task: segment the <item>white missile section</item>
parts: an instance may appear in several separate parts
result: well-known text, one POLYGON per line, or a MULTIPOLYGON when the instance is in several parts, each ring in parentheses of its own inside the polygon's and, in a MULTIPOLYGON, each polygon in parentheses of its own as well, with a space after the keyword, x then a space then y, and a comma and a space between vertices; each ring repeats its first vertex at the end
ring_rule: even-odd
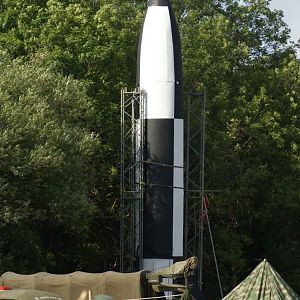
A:
POLYGON ((179 167, 173 170, 174 174, 173 185, 174 186, 173 193, 173 257, 179 257, 183 256, 184 230, 183 231, 184 225, 184 169, 184 159, 183 155, 184 151, 184 125, 182 119, 174 119, 174 165, 179 167))
POLYGON ((174 65, 174 59, 172 33, 169 10, 168 6, 149 6, 144 23, 142 41, 140 51, 140 87, 147 92, 146 113, 146 119, 174 119, 174 113, 175 76, 174 65))
POLYGON ((145 114, 145 154, 144 161, 145 181, 143 233, 144 238, 143 245, 144 269, 154 270, 169 266, 173 263, 173 259, 183 257, 184 195, 184 157, 183 142, 184 136, 183 113, 182 80, 182 67, 180 37, 174 14, 169 0, 149 0, 148 6, 140 38, 138 64, 138 87, 146 93, 145 114))

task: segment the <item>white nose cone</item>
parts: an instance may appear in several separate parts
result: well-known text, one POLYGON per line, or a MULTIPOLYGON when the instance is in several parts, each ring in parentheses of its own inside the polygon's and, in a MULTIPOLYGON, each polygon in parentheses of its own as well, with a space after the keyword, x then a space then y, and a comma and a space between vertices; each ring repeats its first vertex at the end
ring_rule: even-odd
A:
POLYGON ((163 118, 174 118, 174 105, 175 81, 174 58, 172 31, 169 10, 169 6, 150 6, 148 9, 144 24, 140 52, 140 88, 146 91, 147 95, 146 114, 146 119, 163 118))

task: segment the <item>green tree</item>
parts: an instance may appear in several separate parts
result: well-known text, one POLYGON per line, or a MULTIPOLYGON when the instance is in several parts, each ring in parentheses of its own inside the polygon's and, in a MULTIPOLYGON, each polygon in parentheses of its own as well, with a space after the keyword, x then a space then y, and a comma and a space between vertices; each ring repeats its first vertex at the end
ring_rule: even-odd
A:
POLYGON ((0 43, 13 57, 26 56, 41 50, 47 53, 46 61, 56 63, 56 69, 64 74, 87 82, 87 92, 95 108, 93 120, 90 130, 98 134, 102 142, 102 153, 98 160, 99 169, 95 176, 97 180, 96 189, 90 198, 97 210, 90 232, 89 248, 77 259, 81 261, 80 265, 90 271, 100 271, 108 268, 110 261, 114 261, 117 255, 119 226, 118 228, 118 178, 117 174, 119 141, 119 117, 119 88, 126 86, 135 87, 135 76, 136 54, 139 30, 143 13, 130 1, 61 1, 57 0, 43 1, 18 1, 17 6, 14 1, 4 0, 0 17, 4 22, 0 36, 0 43), (108 247, 104 247, 100 241, 106 239, 108 247), (99 264, 99 256, 102 262, 99 264))
POLYGON ((53 267, 67 268, 71 261, 69 257, 76 254, 84 244, 95 212, 95 206, 90 200, 90 196, 95 188, 95 177, 97 165, 97 157, 102 153, 99 137, 90 133, 89 128, 93 123, 94 109, 89 98, 86 94, 86 88, 84 84, 69 77, 65 77, 54 72, 50 67, 42 67, 43 57, 40 55, 25 63, 18 59, 12 61, 5 57, 1 51, 0 72, 0 175, 1 188, 0 199, 1 258, 0 267, 2 271, 11 269, 24 272, 31 272, 53 267))

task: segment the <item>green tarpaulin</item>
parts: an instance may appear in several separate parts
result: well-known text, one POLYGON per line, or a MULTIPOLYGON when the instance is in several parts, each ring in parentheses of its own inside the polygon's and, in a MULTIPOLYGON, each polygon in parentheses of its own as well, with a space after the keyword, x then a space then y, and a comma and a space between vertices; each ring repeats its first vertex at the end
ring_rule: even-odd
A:
POLYGON ((289 287, 281 277, 268 262, 265 260, 260 263, 248 277, 243 281, 232 291, 222 300, 300 300, 299 296, 289 287))

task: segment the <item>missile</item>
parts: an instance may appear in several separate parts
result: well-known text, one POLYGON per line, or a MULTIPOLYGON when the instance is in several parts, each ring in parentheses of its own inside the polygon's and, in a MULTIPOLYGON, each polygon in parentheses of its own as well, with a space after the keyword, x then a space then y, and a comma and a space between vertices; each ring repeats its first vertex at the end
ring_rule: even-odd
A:
POLYGON ((184 189, 184 144, 183 98, 182 91, 182 63, 180 37, 176 19, 171 4, 169 0, 149 0, 145 17, 140 36, 138 55, 137 82, 139 89, 145 91, 145 110, 144 121, 145 125, 144 174, 145 185, 144 193, 143 242, 143 269, 154 270, 170 266, 175 259, 183 256, 184 189))

